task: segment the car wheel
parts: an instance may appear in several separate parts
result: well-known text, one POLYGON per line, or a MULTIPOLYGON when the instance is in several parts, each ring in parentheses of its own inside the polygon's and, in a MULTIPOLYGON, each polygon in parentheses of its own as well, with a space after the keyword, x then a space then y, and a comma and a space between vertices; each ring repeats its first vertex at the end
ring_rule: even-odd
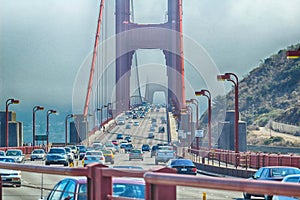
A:
POLYGON ((34 161, 33 157, 32 159, 31 157, 31 161, 34 161))
POLYGON ((156 159, 155 161, 155 165, 158 165, 158 161, 156 159))
POLYGON ((250 200, 251 199, 251 195, 246 193, 243 193, 244 199, 246 200, 250 200))
POLYGON ((48 162, 44 163, 47 165, 50 165, 50 163, 48 162))
POLYGON ((131 159, 128 160, 131 161, 131 159))
POLYGON ((64 163, 64 166, 68 166, 68 163, 64 163))
POLYGON ((111 164, 114 164, 114 161, 112 161, 111 164))

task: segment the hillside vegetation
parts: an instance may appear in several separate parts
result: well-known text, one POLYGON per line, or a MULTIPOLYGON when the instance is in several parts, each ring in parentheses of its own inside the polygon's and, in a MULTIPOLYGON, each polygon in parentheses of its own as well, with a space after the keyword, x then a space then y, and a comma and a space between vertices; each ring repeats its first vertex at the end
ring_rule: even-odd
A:
MULTIPOLYGON (((256 68, 249 72, 243 79, 239 78, 239 110, 241 114, 241 120, 246 121, 248 126, 250 125, 265 126, 271 118, 273 121, 300 126, 300 59, 292 59, 288 60, 286 57, 286 49, 278 51, 280 52, 266 59, 256 68)), ((226 96, 227 109, 234 109, 234 90, 231 90, 226 96)), ((290 50, 295 50, 300 49, 300 44, 287 48, 290 50)), ((224 100, 224 97, 219 97, 219 99, 224 100)), ((216 110, 220 110, 220 108, 215 107, 216 110)))
MULTIPOLYGON (((300 126, 300 59, 286 59, 286 50, 296 50, 300 49, 300 44, 297 44, 284 49, 273 55, 263 60, 258 67, 255 68, 251 71, 243 78, 239 77, 239 109, 241 117, 240 120, 247 122, 247 126, 252 128, 252 130, 259 130, 259 127, 263 127, 267 125, 270 120, 286 124, 291 124, 296 126, 300 126)), ((213 113, 212 115, 215 126, 220 119, 221 114, 226 110, 234 110, 234 88, 225 96, 219 96, 214 98, 213 113), (224 102, 226 102, 227 108, 224 108, 224 102)), ((207 123, 207 113, 205 113, 200 120, 200 124, 207 123)), ((270 142, 262 141, 263 145, 270 142)), ((253 136, 251 132, 247 137, 253 136)), ((248 138, 248 142, 252 141, 252 139, 248 138)))

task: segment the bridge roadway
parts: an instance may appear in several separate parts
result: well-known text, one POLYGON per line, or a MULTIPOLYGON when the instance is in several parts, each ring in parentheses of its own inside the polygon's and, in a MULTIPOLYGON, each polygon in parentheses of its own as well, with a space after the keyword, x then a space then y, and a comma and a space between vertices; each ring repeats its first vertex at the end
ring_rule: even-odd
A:
MULTIPOLYGON (((7 200, 27 200, 38 199, 42 196, 46 196, 51 188, 60 180, 64 178, 63 176, 44 174, 44 175, 36 173, 22 172, 22 188, 8 187, 3 187, 2 195, 2 199, 7 200), (44 190, 39 189, 44 187, 44 190)), ((102 143, 116 139, 116 133, 122 133, 125 135, 131 135, 133 141, 132 142, 136 148, 141 148, 142 144, 146 143, 151 146, 160 143, 167 142, 167 133, 158 133, 156 130, 154 139, 147 139, 151 123, 151 118, 157 118, 157 126, 166 126, 160 123, 160 117, 165 115, 165 110, 161 108, 159 112, 154 111, 147 114, 144 119, 133 120, 141 122, 139 126, 132 126, 131 129, 125 129, 125 125, 116 126, 113 130, 103 136, 94 138, 93 139, 101 139, 102 143)), ((177 199, 201 199, 204 191, 207 195, 207 199, 216 200, 230 199, 243 200, 241 192, 230 192, 226 191, 202 189, 187 187, 178 187, 177 199)), ((164 166, 164 164, 155 165, 154 158, 151 158, 149 152, 144 153, 144 161, 137 160, 129 161, 128 154, 121 152, 115 155, 115 165, 123 165, 140 166, 147 170, 155 169, 164 166)), ((44 161, 27 161, 24 163, 31 165, 44 165, 44 161)), ((78 162, 78 167, 81 167, 81 161, 78 162)), ((92 144, 92 140, 88 141, 92 144)), ((126 120, 127 125, 128 120, 126 120)), ((107 165, 112 165, 108 163, 107 165)))

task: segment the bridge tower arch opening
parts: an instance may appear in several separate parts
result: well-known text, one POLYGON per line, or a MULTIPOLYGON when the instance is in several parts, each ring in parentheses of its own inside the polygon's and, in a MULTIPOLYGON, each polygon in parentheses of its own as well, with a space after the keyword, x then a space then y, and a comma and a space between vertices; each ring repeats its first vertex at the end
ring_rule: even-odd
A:
POLYGON ((118 113, 129 109, 130 105, 130 73, 134 52, 138 49, 158 49, 162 50, 165 57, 167 68, 168 83, 167 100, 168 104, 175 108, 175 115, 180 115, 181 109, 185 107, 185 97, 184 74, 182 42, 182 6, 181 0, 168 0, 168 13, 167 22, 158 24, 139 24, 131 22, 130 9, 130 0, 116 0, 116 35, 122 35, 116 38, 116 103, 117 101, 116 110, 118 113))

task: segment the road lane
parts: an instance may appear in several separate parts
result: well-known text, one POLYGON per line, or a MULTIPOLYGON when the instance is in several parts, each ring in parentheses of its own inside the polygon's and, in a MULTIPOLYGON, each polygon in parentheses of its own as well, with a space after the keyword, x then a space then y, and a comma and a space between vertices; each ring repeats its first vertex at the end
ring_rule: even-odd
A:
MULTIPOLYGON (((104 143, 116 139, 117 133, 122 133, 125 135, 131 135, 132 141, 136 148, 141 148, 142 144, 148 144, 151 146, 160 143, 167 143, 167 133, 158 133, 158 126, 164 126, 166 131, 166 125, 160 123, 160 117, 165 116, 165 112, 162 108, 159 112, 151 112, 146 115, 145 118, 133 120, 141 122, 139 126, 132 126, 131 129, 125 129, 125 125, 116 126, 110 133, 106 133, 101 142, 104 143), (151 118, 157 118, 157 126, 154 133, 155 137, 154 139, 148 139, 148 135, 151 124, 151 118)), ((39 199, 41 195, 41 190, 36 188, 44 187, 42 188, 52 188, 57 182, 65 177, 60 175, 50 175, 46 174, 42 175, 37 173, 22 172, 22 182, 23 186, 21 188, 7 187, 3 187, 3 199, 8 200, 24 200, 39 199), (42 183, 42 177, 43 179, 43 186, 42 183)), ((207 199, 217 200, 218 199, 232 199, 241 200, 243 195, 239 192, 212 190, 177 186, 177 199, 202 199, 203 192, 207 192, 207 199)), ((144 161, 136 160, 129 161, 129 155, 122 152, 115 154, 115 165, 121 165, 140 166, 147 170, 154 170, 164 166, 164 164, 155 165, 155 158, 150 158, 150 152, 144 152, 144 161)), ((44 165, 44 161, 26 161, 27 164, 36 165, 44 165)), ((49 191, 47 190, 43 190, 43 196, 47 195, 49 191)), ((81 166, 81 161, 78 161, 79 167, 81 166)), ((127 119, 125 124, 129 123, 127 119)))

